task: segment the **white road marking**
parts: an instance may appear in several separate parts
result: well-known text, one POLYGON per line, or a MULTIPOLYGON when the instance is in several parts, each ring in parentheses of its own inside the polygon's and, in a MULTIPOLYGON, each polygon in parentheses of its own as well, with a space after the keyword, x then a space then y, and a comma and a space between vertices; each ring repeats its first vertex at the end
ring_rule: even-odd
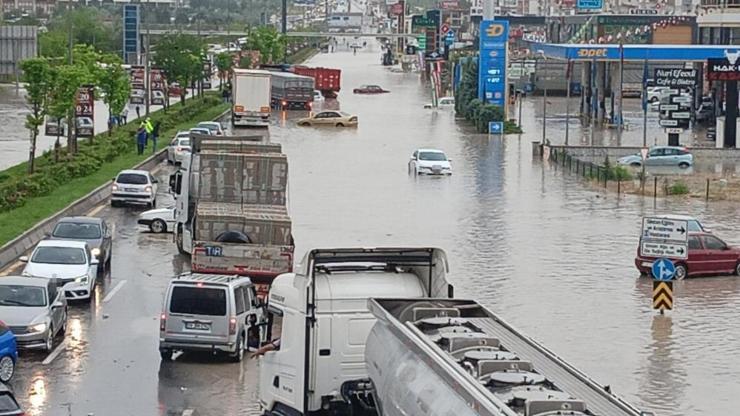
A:
POLYGON ((194 413, 194 409, 185 409, 182 414, 181 416, 192 416, 194 413))
POLYGON ((107 205, 103 204, 95 208, 90 211, 86 216, 93 217, 101 211, 101 210, 107 205))
POLYGON ((127 281, 126 280, 122 280, 107 294, 103 300, 103 304, 109 302, 116 293, 124 286, 127 281))
POLYGON ((11 265, 7 267, 1 272, 0 271, 0 276, 6 276, 10 274, 12 270, 13 270, 22 265, 24 263, 20 261, 17 261, 11 265))
POLYGON ((66 350, 67 341, 66 337, 43 361, 42 364, 44 365, 48 365, 60 354, 65 350, 66 350))

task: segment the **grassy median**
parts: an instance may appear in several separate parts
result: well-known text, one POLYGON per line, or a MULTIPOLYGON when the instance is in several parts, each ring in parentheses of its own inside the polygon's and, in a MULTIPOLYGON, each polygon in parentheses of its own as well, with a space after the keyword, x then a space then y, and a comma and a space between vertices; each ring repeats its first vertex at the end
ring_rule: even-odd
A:
MULTIPOLYGON (((69 156, 67 161, 53 162, 52 154, 48 153, 36 158, 37 173, 30 176, 26 173, 27 166, 25 162, 0 172, 0 197, 19 206, 5 205, 13 207, 0 212, 0 247, 30 228, 40 221, 52 215, 111 179, 121 170, 130 168, 151 156, 151 144, 144 155, 137 155, 134 136, 138 121, 134 120, 127 125, 113 131, 110 137, 107 132, 96 135, 91 146, 87 141, 79 143, 81 156, 69 156), (70 178, 60 182, 53 176, 62 169, 70 178), (64 164, 71 162, 77 165, 73 170, 64 164), (44 187, 52 183, 52 188, 47 193, 44 187), (90 172, 80 176, 79 172, 90 172), (96 154, 105 151, 105 155, 96 154), (22 190, 26 195, 19 195, 22 190)), ((208 93, 204 98, 198 97, 187 100, 184 106, 180 104, 172 105, 167 112, 159 111, 150 115, 153 121, 161 121, 161 129, 158 141, 158 149, 164 148, 177 131, 188 129, 201 121, 212 120, 228 109, 228 105, 221 102, 216 93, 208 93)))

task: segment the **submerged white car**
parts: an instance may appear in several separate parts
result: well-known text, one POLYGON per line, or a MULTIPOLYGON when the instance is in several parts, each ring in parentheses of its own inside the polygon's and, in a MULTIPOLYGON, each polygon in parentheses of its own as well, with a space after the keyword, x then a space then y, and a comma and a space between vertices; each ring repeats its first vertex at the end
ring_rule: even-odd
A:
POLYGON ((37 245, 30 257, 24 256, 19 259, 27 263, 22 274, 28 276, 56 279, 63 287, 66 299, 73 300, 90 299, 95 286, 98 266, 98 260, 92 255, 86 242, 69 240, 44 240, 37 245))
MULTIPOLYGON (((454 97, 443 97, 438 100, 438 104, 437 108, 440 109, 454 109, 455 105, 455 101, 454 97)), ((426 109, 430 109, 435 108, 432 103, 428 103, 424 105, 425 110, 426 109)))
POLYGON ((162 208, 149 210, 140 214, 138 218, 138 224, 147 227, 153 233, 160 233, 173 232, 175 224, 175 210, 173 206, 169 208, 162 208))
POLYGON ((412 155, 408 165, 409 174, 420 175, 451 175, 452 173, 451 161, 443 151, 435 149, 417 149, 412 155))

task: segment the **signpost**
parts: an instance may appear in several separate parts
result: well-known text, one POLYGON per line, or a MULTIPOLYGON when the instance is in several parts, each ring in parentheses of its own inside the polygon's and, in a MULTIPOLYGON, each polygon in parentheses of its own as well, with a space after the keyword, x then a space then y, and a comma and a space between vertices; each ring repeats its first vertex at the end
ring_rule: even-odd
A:
POLYGON ((77 89, 75 111, 75 131, 77 137, 94 137, 94 86, 83 86, 77 89))
POLYGON ((662 257, 678 259, 686 259, 688 256, 688 221, 684 220, 649 217, 644 217, 642 225, 640 251, 640 256, 651 257, 662 257))
POLYGON ((673 262, 666 258, 660 258, 653 263, 651 270, 654 278, 653 287, 653 308, 660 311, 661 315, 666 310, 672 310, 673 306, 673 301, 672 280, 676 271, 673 262))
POLYGON ((441 25, 440 32, 442 35, 446 35, 450 30, 450 26, 446 23, 445 23, 441 25))
POLYGON ((595 10, 599 10, 603 8, 603 0, 577 0, 576 4, 576 8, 580 10, 588 10, 592 11, 595 10))
POLYGON ((504 108, 506 114, 507 77, 506 73, 507 67, 507 48, 509 28, 509 22, 504 20, 483 20, 480 24, 479 82, 478 87, 478 98, 486 103, 500 106, 504 108))
POLYGON ((504 131, 504 123, 502 122, 497 122, 491 121, 493 122, 489 122, 488 128, 488 132, 489 134, 502 135, 504 131))

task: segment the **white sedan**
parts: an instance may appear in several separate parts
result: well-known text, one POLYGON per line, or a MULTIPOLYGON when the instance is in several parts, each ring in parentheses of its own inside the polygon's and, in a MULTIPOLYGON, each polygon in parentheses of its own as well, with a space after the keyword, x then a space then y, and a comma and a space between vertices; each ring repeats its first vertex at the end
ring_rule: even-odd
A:
POLYGON ((409 174, 420 175, 451 175, 452 173, 451 161, 443 151, 434 149, 417 149, 412 155, 409 161, 408 166, 409 174))
POLYGON ((181 163, 183 160, 186 154, 191 152, 190 132, 186 131, 180 131, 170 143, 167 149, 167 162, 174 164, 181 163))
MULTIPOLYGON (((438 100, 438 104, 437 108, 440 109, 454 109, 455 105, 455 101, 454 97, 443 97, 438 100)), ((428 103, 424 105, 425 110, 426 109, 430 109, 435 108, 432 103, 428 103)))
POLYGON ((66 298, 70 300, 90 299, 96 283, 98 260, 92 255, 86 242, 69 240, 44 240, 37 245, 30 257, 24 256, 19 259, 27 263, 22 274, 26 276, 43 277, 57 280, 64 289, 66 298))
POLYGON ((148 210, 140 214, 138 220, 138 224, 148 227, 152 233, 160 233, 173 232, 175 224, 175 211, 174 206, 170 208, 164 208, 148 210))

